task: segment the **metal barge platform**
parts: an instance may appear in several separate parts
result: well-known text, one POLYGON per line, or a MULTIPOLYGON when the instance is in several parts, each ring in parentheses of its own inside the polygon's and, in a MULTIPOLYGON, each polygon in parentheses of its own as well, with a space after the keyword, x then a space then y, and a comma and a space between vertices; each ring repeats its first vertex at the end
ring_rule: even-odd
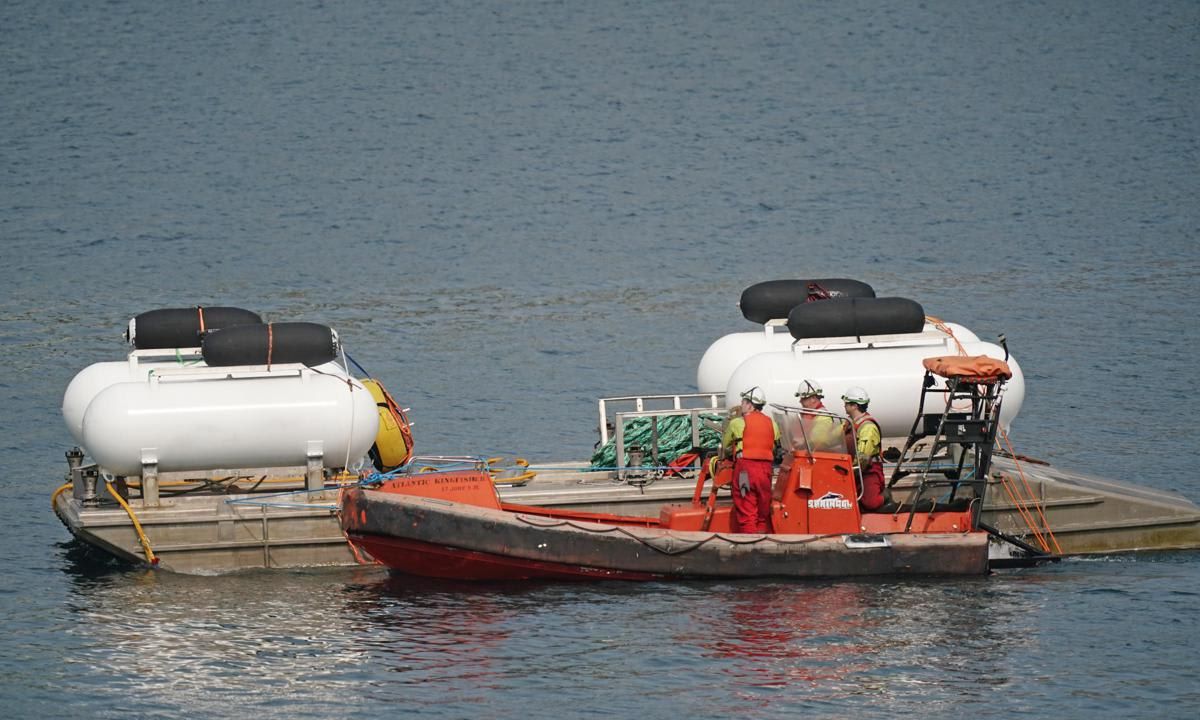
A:
MULTIPOLYGON (((68 483, 53 498, 54 511, 74 536, 121 559, 183 573, 214 574, 261 568, 340 566, 371 563, 372 559, 357 555, 344 538, 336 516, 340 487, 333 483, 314 488, 301 467, 231 472, 211 471, 202 476, 160 475, 157 497, 143 497, 139 478, 118 479, 110 485, 123 501, 113 498, 95 466, 79 463, 68 472, 68 483)), ((1012 536, 1033 540, 1018 506, 1007 499, 1001 477, 1023 475, 1057 543, 1056 554, 1075 555, 1200 548, 1200 507, 1178 494, 1073 473, 1043 464, 996 456, 993 467, 995 478, 983 511, 983 521, 1012 536)), ((521 485, 497 484, 503 502, 628 515, 655 514, 664 502, 690 500, 695 488, 694 476, 659 476, 638 472, 590 471, 570 462, 529 468, 536 476, 521 485)), ((906 478, 896 489, 902 493, 916 478, 906 478)))

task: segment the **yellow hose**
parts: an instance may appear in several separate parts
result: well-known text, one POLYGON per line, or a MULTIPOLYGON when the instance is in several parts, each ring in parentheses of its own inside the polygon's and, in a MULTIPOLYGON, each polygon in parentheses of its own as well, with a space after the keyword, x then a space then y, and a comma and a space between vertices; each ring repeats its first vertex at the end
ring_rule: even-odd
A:
MULTIPOLYGON (((495 484, 509 485, 523 485, 536 476, 536 472, 531 470, 526 470, 522 473, 513 476, 505 477, 499 476, 506 468, 495 468, 491 465, 504 461, 504 457, 496 457, 492 458, 488 458, 486 462, 489 471, 495 484)), ((518 457, 514 459, 513 466, 523 468, 528 468, 529 463, 526 459, 518 457)))
POLYGON ((519 485, 525 483, 537 475, 535 471, 527 471, 524 473, 516 476, 506 477, 492 476, 493 483, 503 485, 519 485))
MULTIPOLYGON (((124 499, 113 489, 111 483, 105 482, 109 493, 124 508, 131 520, 139 540, 143 548, 148 562, 155 567, 158 563, 158 559, 153 552, 148 538, 145 534, 133 510, 124 499)), ((67 490, 73 487, 73 483, 67 482, 55 490, 51 498, 52 509, 57 513, 56 502, 58 497, 67 490)))
POLYGON ((51 504, 52 508, 57 514, 56 503, 58 497, 67 490, 73 487, 73 482, 67 482, 55 490, 51 498, 51 504))
POLYGON ((148 538, 144 532, 131 506, 115 491, 110 482, 105 481, 106 488, 111 496, 124 508, 131 520, 136 533, 145 553, 146 558, 150 565, 157 566, 158 560, 152 549, 148 538))

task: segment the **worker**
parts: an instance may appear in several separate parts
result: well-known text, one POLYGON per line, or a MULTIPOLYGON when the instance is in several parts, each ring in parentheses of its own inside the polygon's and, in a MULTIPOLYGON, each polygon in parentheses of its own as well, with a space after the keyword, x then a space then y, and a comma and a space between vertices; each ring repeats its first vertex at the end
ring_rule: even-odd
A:
POLYGON ((792 429, 793 446, 799 449, 807 449, 825 451, 844 448, 844 442, 841 426, 832 415, 815 413, 828 411, 823 402, 823 390, 820 384, 813 380, 805 379, 794 394, 800 399, 801 407, 813 413, 800 413, 792 429))
POLYGON ((764 392, 757 386, 741 393, 740 414, 730 420, 722 438, 722 450, 734 459, 732 491, 733 507, 731 519, 732 531, 736 533, 770 533, 771 487, 774 456, 780 439, 780 429, 773 419, 762 412, 765 402, 764 392))
POLYGON ((865 511, 875 510, 884 504, 884 477, 881 450, 881 432, 879 424, 867 411, 870 400, 866 390, 856 386, 846 390, 842 397, 846 413, 849 418, 844 428, 848 438, 853 425, 853 434, 857 439, 854 449, 855 461, 858 470, 856 474, 860 480, 860 507, 865 511))

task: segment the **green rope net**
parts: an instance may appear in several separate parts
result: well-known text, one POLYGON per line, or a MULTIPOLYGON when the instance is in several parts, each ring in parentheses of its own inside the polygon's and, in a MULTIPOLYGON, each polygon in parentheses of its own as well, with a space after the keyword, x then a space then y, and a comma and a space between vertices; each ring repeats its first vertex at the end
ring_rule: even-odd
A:
MULTIPOLYGON (((665 466, 683 454, 693 450, 691 422, 689 416, 683 415, 658 416, 658 465, 665 466)), ((652 450, 654 432, 650 417, 640 417, 625 421, 624 446, 626 456, 624 465, 629 466, 629 448, 633 445, 641 446, 644 454, 641 466, 655 466, 652 450)), ((590 461, 592 469, 608 469, 616 467, 616 432, 613 437, 595 451, 590 461)), ((699 431, 699 448, 715 451, 720 447, 720 435, 706 424, 701 423, 699 431)), ((708 420, 720 425, 725 416, 714 414, 700 414, 700 420, 708 420)))

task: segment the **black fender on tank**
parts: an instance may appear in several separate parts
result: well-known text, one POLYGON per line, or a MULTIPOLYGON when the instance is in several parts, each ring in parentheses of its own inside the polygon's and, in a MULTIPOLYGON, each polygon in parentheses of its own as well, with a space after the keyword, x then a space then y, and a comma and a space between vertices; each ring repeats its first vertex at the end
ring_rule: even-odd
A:
POLYGON ((886 298, 835 298, 823 301, 798 305, 791 310, 787 319, 787 326, 793 338, 798 339, 919 333, 923 330, 925 321, 924 310, 920 304, 907 298, 890 297, 886 298))
POLYGON ((215 367, 301 363, 311 367, 329 362, 337 358, 338 340, 336 333, 326 325, 307 322, 283 322, 258 325, 246 325, 226 328, 206 334, 201 347, 202 355, 207 365, 215 367))
POLYGON ((765 323, 770 320, 787 318, 792 308, 798 305, 831 298, 875 298, 875 293, 871 285, 852 279, 833 278, 811 280, 789 279, 760 282, 745 289, 742 294, 739 303, 743 316, 754 323, 765 323))
POLYGON ((131 319, 124 337, 135 349, 163 349, 201 346, 202 337, 207 333, 222 328, 244 325, 261 325, 263 321, 257 313, 237 307, 198 307, 157 309, 144 312, 131 319))

